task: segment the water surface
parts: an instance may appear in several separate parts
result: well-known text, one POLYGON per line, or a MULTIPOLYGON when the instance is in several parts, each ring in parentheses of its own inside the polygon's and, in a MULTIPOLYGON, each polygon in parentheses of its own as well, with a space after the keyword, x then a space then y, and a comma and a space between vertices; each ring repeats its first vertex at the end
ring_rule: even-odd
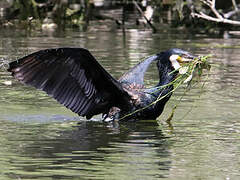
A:
MULTIPOLYGON (((60 47, 83 47, 88 49, 113 76, 117 78, 124 72, 145 57, 172 47, 182 48, 200 55, 214 54, 211 60, 212 66, 210 73, 203 78, 205 85, 197 85, 184 95, 185 89, 181 88, 173 95, 164 112, 156 122, 150 122, 119 124, 115 123, 111 124, 103 123, 100 116, 95 116, 92 121, 87 121, 68 110, 40 91, 24 86, 11 78, 3 67, 0 74, 0 179, 151 179, 158 179, 162 178, 183 180, 190 179, 240 179, 240 173, 240 104, 239 100, 240 84, 240 60, 239 37, 230 37, 226 39, 204 35, 193 35, 186 33, 180 33, 176 30, 154 34, 146 30, 127 30, 125 34, 117 30, 111 32, 102 30, 96 31, 81 32, 69 30, 65 32, 51 34, 40 32, 33 32, 0 30, 0 54, 1 64, 6 61, 12 61, 29 53, 42 49, 60 47), (176 103, 178 105, 170 125, 166 121, 176 103), (11 86, 5 85, 6 81, 13 81, 11 86), (183 96, 181 102, 178 100, 183 96)), ((158 78, 155 65, 152 65, 146 76, 146 82, 148 86, 156 84, 158 78)))

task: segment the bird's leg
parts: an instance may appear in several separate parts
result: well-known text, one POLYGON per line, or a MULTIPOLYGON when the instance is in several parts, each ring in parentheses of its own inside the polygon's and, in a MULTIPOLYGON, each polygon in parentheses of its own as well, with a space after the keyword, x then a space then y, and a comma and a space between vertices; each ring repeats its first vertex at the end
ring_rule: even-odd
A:
POLYGON ((114 120, 114 118, 112 117, 106 117, 106 118, 102 120, 105 122, 113 122, 114 120))
POLYGON ((108 113, 102 115, 103 121, 108 122, 116 120, 120 117, 120 114, 119 114, 121 110, 120 109, 116 107, 112 107, 109 111, 108 113))
POLYGON ((110 114, 108 113, 104 114, 102 114, 102 121, 107 122, 115 121, 114 120, 114 118, 108 115, 110 114))

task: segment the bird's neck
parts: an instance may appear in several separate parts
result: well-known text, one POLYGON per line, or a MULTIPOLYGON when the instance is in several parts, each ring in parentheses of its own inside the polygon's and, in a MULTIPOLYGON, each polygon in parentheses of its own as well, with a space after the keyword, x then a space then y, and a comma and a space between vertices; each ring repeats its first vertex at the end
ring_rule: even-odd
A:
POLYGON ((168 68, 163 68, 159 69, 159 77, 160 79, 158 84, 155 91, 154 89, 151 90, 155 92, 153 93, 156 99, 160 99, 159 100, 153 107, 156 117, 158 117, 162 112, 167 101, 168 101, 172 94, 173 86, 172 84, 168 86, 163 86, 170 83, 175 79, 176 75, 176 73, 172 73, 171 74, 172 70, 168 68), (159 90, 159 87, 163 87, 161 88, 159 90))
POLYGON ((173 72, 172 71, 172 70, 166 67, 164 68, 159 69, 159 82, 157 86, 163 86, 168 84, 174 80, 176 76, 176 71, 175 73, 173 72))
POLYGON ((159 68, 159 83, 153 88, 151 88, 151 94, 155 95, 154 96, 154 97, 159 98, 159 97, 167 95, 171 90, 172 92, 173 86, 171 83, 169 86, 164 86, 170 83, 175 79, 176 75, 176 73, 172 73, 172 70, 168 68, 159 68))

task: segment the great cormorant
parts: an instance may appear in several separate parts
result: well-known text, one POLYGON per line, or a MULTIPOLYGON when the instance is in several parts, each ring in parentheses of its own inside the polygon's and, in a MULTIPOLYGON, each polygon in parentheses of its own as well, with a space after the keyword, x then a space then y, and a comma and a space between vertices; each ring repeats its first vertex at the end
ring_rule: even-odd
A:
POLYGON ((10 63, 8 71, 17 79, 23 83, 44 91, 66 107, 79 115, 89 119, 93 116, 102 113, 104 120, 156 119, 162 112, 166 103, 170 98, 173 85, 167 86, 164 88, 158 88, 173 81, 177 75, 182 63, 193 59, 193 57, 189 52, 176 48, 165 51, 149 57, 128 71, 118 80, 112 77, 97 61, 88 50, 81 48, 60 48, 56 49, 48 49, 39 51, 29 55, 10 63), (156 61, 159 73, 159 82, 154 88, 144 88, 144 75, 148 67, 153 61, 156 61), (161 100, 149 106, 153 102, 164 96, 161 100))

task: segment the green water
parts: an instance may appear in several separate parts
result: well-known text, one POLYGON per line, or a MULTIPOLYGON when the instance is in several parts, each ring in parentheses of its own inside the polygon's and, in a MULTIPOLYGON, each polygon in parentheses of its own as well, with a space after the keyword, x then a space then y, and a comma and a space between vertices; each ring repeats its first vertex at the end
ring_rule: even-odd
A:
MULTIPOLYGON (((204 35, 193 35, 185 33, 180 33, 176 30, 154 34, 146 30, 127 30, 124 36, 121 31, 116 30, 109 32, 100 29, 83 33, 69 30, 63 33, 56 33, 32 32, 0 30, 0 64, 7 61, 12 61, 27 54, 41 49, 59 47, 83 47, 88 49, 113 76, 118 77, 124 72, 145 57, 172 47, 178 47, 200 55, 213 54, 211 73, 203 78, 205 84, 203 88, 200 84, 194 87, 179 101, 185 90, 182 88, 178 89, 169 102, 163 114, 158 118, 157 123, 153 122, 121 124, 108 124, 100 121, 100 116, 95 116, 92 121, 87 121, 83 118, 77 116, 57 103, 51 98, 33 88, 24 86, 11 78, 2 66, 0 74, 0 179, 6 180, 11 179, 127 179, 135 180, 145 179, 159 179, 163 178, 173 180, 203 179, 220 180, 240 179, 240 60, 239 37, 231 37, 226 39, 204 35), (170 125, 166 121, 176 103, 178 105, 170 125), (12 85, 5 85, 7 81, 12 81, 12 85)), ((146 85, 153 85, 159 80, 154 64, 146 75, 146 85)))

